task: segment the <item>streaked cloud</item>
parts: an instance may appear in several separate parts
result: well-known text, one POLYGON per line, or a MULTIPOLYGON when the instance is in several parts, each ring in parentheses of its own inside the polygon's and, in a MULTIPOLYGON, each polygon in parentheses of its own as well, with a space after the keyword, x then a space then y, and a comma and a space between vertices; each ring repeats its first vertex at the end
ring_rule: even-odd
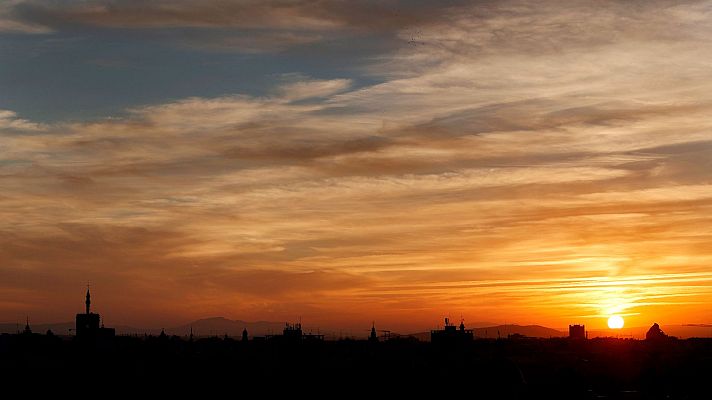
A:
POLYGON ((37 24, 32 22, 20 20, 13 15, 14 8, 22 5, 24 0, 5 0, 0 6, 0 33, 19 33, 28 34, 47 33, 51 31, 51 29, 41 24, 37 24))
POLYGON ((38 123, 34 123, 25 119, 19 118, 15 112, 8 110, 0 110, 0 130, 15 131, 39 131, 44 129, 43 125, 38 123))
POLYGON ((171 27, 265 29, 296 35, 347 31, 351 33, 391 31, 401 45, 373 59, 364 73, 379 77, 376 82, 358 86, 352 76, 317 78, 304 71, 278 76, 264 94, 235 93, 212 97, 197 96, 133 107, 120 116, 40 125, 10 111, 0 112, 0 217, 2 274, 0 316, 64 310, 70 303, 57 302, 54 310, 42 311, 41 305, 90 278, 107 297, 107 311, 126 323, 163 312, 166 322, 221 313, 245 319, 288 319, 300 315, 322 324, 364 324, 375 318, 392 321, 394 328, 415 329, 435 323, 442 314, 464 315, 468 320, 539 323, 560 327, 573 320, 603 327, 607 313, 624 313, 635 324, 647 324, 652 316, 674 323, 708 321, 710 244, 712 123, 708 117, 712 103, 710 8, 702 2, 540 2, 485 2, 417 5, 326 2, 151 2, 77 3, 61 9, 52 3, 34 1, 16 5, 12 10, 18 21, 41 23, 54 30, 70 24, 128 29, 161 29, 171 27), (137 300, 120 300, 152 286, 159 298, 147 308, 137 300), (18 306, 11 299, 20 289, 31 291, 33 300, 18 306), (406 13, 374 19, 372 12, 392 6, 406 13))
POLYGON ((301 1, 209 0, 205 1, 187 0, 169 1, 101 0, 89 1, 15 0, 0 11, 4 17, 1 28, 23 32, 47 32, 86 28, 103 29, 138 29, 159 30, 186 29, 176 39, 176 43, 206 50, 250 52, 280 51, 290 47, 331 40, 336 36, 356 36, 376 34, 394 34, 403 29, 427 23, 445 12, 448 7, 462 3, 458 1, 437 2, 375 1, 313 0, 301 1))
POLYGON ((439 14, 443 7, 457 3, 436 4, 425 2, 415 4, 399 1, 375 1, 353 2, 338 0, 295 1, 213 0, 204 1, 186 0, 169 1, 163 0, 140 1, 130 0, 108 1, 104 0, 88 1, 77 1, 26 0, 13 2, 10 12, 20 19, 42 21, 48 25, 81 24, 121 28, 207 27, 232 27, 261 29, 270 28, 293 30, 317 30, 343 26, 358 28, 397 30, 421 19, 430 19, 439 14))

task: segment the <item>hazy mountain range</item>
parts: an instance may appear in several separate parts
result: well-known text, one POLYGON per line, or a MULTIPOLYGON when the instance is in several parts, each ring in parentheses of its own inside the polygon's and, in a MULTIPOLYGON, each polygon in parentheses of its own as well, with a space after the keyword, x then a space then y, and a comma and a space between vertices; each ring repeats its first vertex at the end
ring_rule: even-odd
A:
MULTIPOLYGON (((505 325, 478 327, 473 328, 475 337, 480 338, 496 338, 500 337, 505 338, 509 335, 517 334, 529 337, 546 338, 567 336, 569 333, 554 329, 537 325, 527 325, 525 326, 513 324, 509 324, 505 325)), ((430 341, 430 331, 426 332, 421 332, 409 335, 415 337, 423 341, 430 341)))
MULTIPOLYGON (((272 334, 281 334, 285 322, 263 321, 250 322, 239 320, 233 320, 222 317, 213 317, 198 320, 179 326, 165 328, 166 335, 188 336, 192 328, 194 336, 221 336, 226 335, 238 338, 242 333, 243 329, 247 329, 250 336, 262 336, 272 334)), ((529 337, 549 338, 567 336, 568 332, 564 329, 555 329, 537 325, 518 325, 514 324, 500 325, 491 324, 486 322, 475 322, 468 325, 468 329, 473 328, 476 337, 483 338, 494 338, 517 334, 529 337)), ((661 325, 662 329, 668 334, 681 338, 696 337, 712 337, 712 325, 706 324, 689 324, 687 325, 661 325)), ((589 338, 609 336, 643 338, 648 327, 631 327, 615 331, 600 329, 589 330, 589 338)), ((31 324, 32 332, 43 333, 49 330, 58 335, 73 335, 74 322, 61 322, 59 323, 31 324)), ((155 335, 160 334, 162 328, 139 328, 122 325, 113 326, 118 334, 135 334, 139 335, 148 334, 155 335)), ((337 338, 346 336, 365 337, 368 333, 368 329, 364 328, 363 332, 355 333, 348 331, 334 331, 324 330, 317 332, 325 335, 327 339, 337 338)), ((0 323, 0 333, 14 333, 24 328, 24 323, 0 323)), ((430 331, 413 333, 400 333, 404 336, 414 336, 421 340, 430 340, 430 331)))

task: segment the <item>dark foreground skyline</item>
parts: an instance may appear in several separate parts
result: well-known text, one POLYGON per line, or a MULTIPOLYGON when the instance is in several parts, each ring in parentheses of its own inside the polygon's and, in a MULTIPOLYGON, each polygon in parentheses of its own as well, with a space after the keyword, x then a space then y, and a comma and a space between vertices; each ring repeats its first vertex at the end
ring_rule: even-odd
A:
POLYGON ((458 324, 447 319, 442 327, 429 332, 429 340, 380 330, 373 324, 366 339, 325 340, 324 334, 309 332, 298 323, 284 325, 281 332, 262 336, 252 335, 244 328, 239 337, 221 336, 198 337, 192 331, 186 336, 165 334, 117 335, 91 307, 91 295, 87 288, 84 311, 77 314, 73 335, 58 335, 50 330, 41 333, 33 332, 29 319, 21 332, 0 335, 0 377, 15 384, 27 385, 42 382, 34 391, 65 392, 75 386, 78 378, 84 390, 111 390, 112 395, 133 396, 150 394, 211 396, 239 389, 240 393, 260 392, 267 396, 299 393, 317 398, 341 397, 336 391, 348 390, 348 395, 415 396, 447 389, 448 395, 512 399, 560 398, 565 399, 646 399, 651 398, 684 399, 707 393, 709 386, 707 379, 712 371, 712 339, 680 339, 666 335, 656 323, 648 330, 645 340, 614 338, 588 338, 584 325, 571 325, 568 338, 534 338, 519 334, 511 334, 494 339, 478 337, 462 320, 458 324))
MULTIPOLYGON (((289 322, 260 321, 250 322, 239 320, 232 320, 222 317, 205 318, 175 327, 143 328, 124 326, 104 328, 105 319, 91 308, 91 292, 88 284, 85 295, 85 311, 77 314, 75 322, 33 324, 37 333, 46 331, 59 336, 74 336, 90 328, 95 330, 102 329, 111 330, 112 334, 135 335, 167 334, 172 336, 195 337, 217 336, 232 337, 247 335, 264 337, 274 335, 283 329, 285 324, 289 326, 289 322)), ((567 330, 563 328, 556 329, 537 325, 521 325, 514 323, 499 325, 483 322, 476 322, 471 325, 468 321, 468 328, 476 338, 497 338, 513 336, 547 338, 571 336, 571 324, 567 330)), ((574 324, 587 337, 645 338, 649 327, 610 328, 605 330, 589 330, 582 324, 574 324)), ((304 330, 321 335, 329 340, 346 339, 357 339, 369 336, 365 332, 371 332, 377 324, 374 319, 370 331, 364 326, 357 330, 332 327, 323 330, 317 326, 305 326, 304 330)), ((712 337, 712 324, 689 324, 687 325, 663 325, 672 336, 683 338, 695 338, 712 337)), ((379 320, 379 331, 385 336, 403 336, 422 341, 430 341, 430 331, 399 332, 391 330, 389 326, 381 326, 379 320)), ((20 321, 13 323, 0 323, 0 333, 18 333, 32 329, 29 314, 25 320, 23 330, 20 321)), ((455 321, 464 329, 465 319, 460 317, 459 321, 446 316, 442 327, 455 326, 455 321)), ((440 330, 442 325, 436 324, 434 328, 440 330)), ((299 327, 303 322, 299 317, 299 327)))
POLYGON ((186 395, 220 395, 227 390, 242 396, 257 391, 267 396, 293 393, 316 398, 334 398, 339 390, 355 395, 413 396, 436 392, 472 398, 563 399, 676 399, 699 398, 710 392, 708 378, 712 372, 712 339, 693 339, 681 340, 666 338, 643 340, 604 338, 581 340, 564 338, 542 339, 514 336, 498 339, 421 341, 408 337, 326 341, 306 334, 295 336, 285 330, 284 334, 258 339, 219 337, 194 338, 165 335, 90 337, 60 337, 51 334, 25 333, 0 335, 0 377, 17 385, 43 384, 33 389, 33 393, 71 390, 79 381, 86 390, 111 390, 112 395, 135 396, 139 394, 186 395))

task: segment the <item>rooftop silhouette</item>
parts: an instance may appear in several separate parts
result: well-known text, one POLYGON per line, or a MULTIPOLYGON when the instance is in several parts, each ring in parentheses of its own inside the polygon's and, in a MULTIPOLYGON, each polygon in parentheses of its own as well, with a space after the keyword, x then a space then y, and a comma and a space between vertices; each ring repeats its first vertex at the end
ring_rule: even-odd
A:
POLYGON ((539 339, 510 334, 505 338, 476 338, 472 329, 467 329, 463 319, 457 326, 446 317, 444 327, 430 331, 431 342, 421 341, 414 337, 393 335, 388 330, 378 330, 374 321, 363 339, 324 340, 324 335, 305 332, 301 323, 286 323, 279 335, 250 337, 246 328, 234 338, 228 335, 196 337, 192 329, 183 337, 170 334, 163 330, 157 335, 115 335, 113 329, 104 327, 98 313, 93 312, 90 291, 87 287, 84 312, 76 315, 77 328, 72 336, 33 333, 27 316, 24 331, 0 336, 0 376, 19 382, 28 378, 53 382, 58 385, 74 381, 73 370, 82 370, 90 384, 115 385, 118 378, 123 388, 141 384, 163 388, 189 387, 216 388, 235 384, 244 389, 283 387, 288 382, 308 387, 314 395, 326 395, 329 386, 355 387, 354 392, 373 390, 397 390, 414 396, 461 380, 478 389, 473 392, 458 387, 452 393, 476 393, 484 397, 511 398, 627 398, 633 394, 639 398, 686 398, 707 389, 706 377, 712 370, 712 339, 675 340, 664 333, 657 323, 650 328, 646 340, 607 338, 586 339, 584 325, 569 325, 569 338, 539 339), (71 368, 47 369, 42 365, 65 365, 71 368))
POLYGON ((445 324, 442 330, 431 330, 431 342, 435 344, 442 344, 446 345, 451 344, 461 344, 471 342, 474 338, 473 330, 465 329, 464 320, 461 320, 459 327, 457 327, 450 322, 449 318, 445 318, 445 324))
POLYGON ((572 339, 586 339, 587 337, 587 333, 585 329, 585 325, 573 324, 575 325, 569 325, 569 338, 572 339))

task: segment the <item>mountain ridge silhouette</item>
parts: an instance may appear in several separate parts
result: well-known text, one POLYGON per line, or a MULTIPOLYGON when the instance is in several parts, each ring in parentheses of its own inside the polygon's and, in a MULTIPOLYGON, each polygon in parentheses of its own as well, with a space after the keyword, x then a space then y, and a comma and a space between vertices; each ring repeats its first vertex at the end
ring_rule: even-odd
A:
MULTIPOLYGON (((116 333, 122 335, 158 335, 163 329, 167 335, 189 336, 192 327, 194 336, 198 337, 227 335, 233 337, 240 337, 243 329, 247 329, 250 336, 261 336, 273 334, 281 334, 285 322, 269 321, 264 320, 254 321, 234 320, 221 316, 213 316, 199 319, 176 326, 162 328, 160 327, 143 328, 126 325, 106 325, 116 329, 116 333)), ((517 334, 529 337, 547 338, 552 337, 564 337, 569 334, 563 329, 557 329, 535 324, 529 325, 508 324, 486 326, 487 322, 474 322, 466 327, 473 330, 476 338, 497 338, 499 333, 499 337, 505 338, 509 335, 517 334)), ((681 338, 692 337, 712 337, 712 324, 681 324, 679 325, 661 325, 665 332, 681 338)), ((649 326, 625 327, 619 331, 615 331, 604 329, 587 329, 590 338, 597 337, 614 336, 642 338, 649 326)), ((33 332, 44 334, 49 328, 56 335, 72 335, 75 323, 71 322, 41 323, 35 324, 29 321, 33 332)), ((336 329, 321 329, 320 333, 325 334, 328 340, 352 336, 363 337, 367 335, 365 327, 363 332, 345 329, 341 331, 336 329)), ((15 333, 24 329, 24 321, 0 323, 0 333, 15 333)), ((413 333, 403 333, 392 330, 391 334, 395 336, 411 336, 427 342, 430 338, 430 331, 420 331, 413 333)), ((388 329, 387 325, 379 328, 388 329)), ((304 331, 311 331, 307 326, 304 331)), ((318 329, 311 329, 315 334, 318 329)))

